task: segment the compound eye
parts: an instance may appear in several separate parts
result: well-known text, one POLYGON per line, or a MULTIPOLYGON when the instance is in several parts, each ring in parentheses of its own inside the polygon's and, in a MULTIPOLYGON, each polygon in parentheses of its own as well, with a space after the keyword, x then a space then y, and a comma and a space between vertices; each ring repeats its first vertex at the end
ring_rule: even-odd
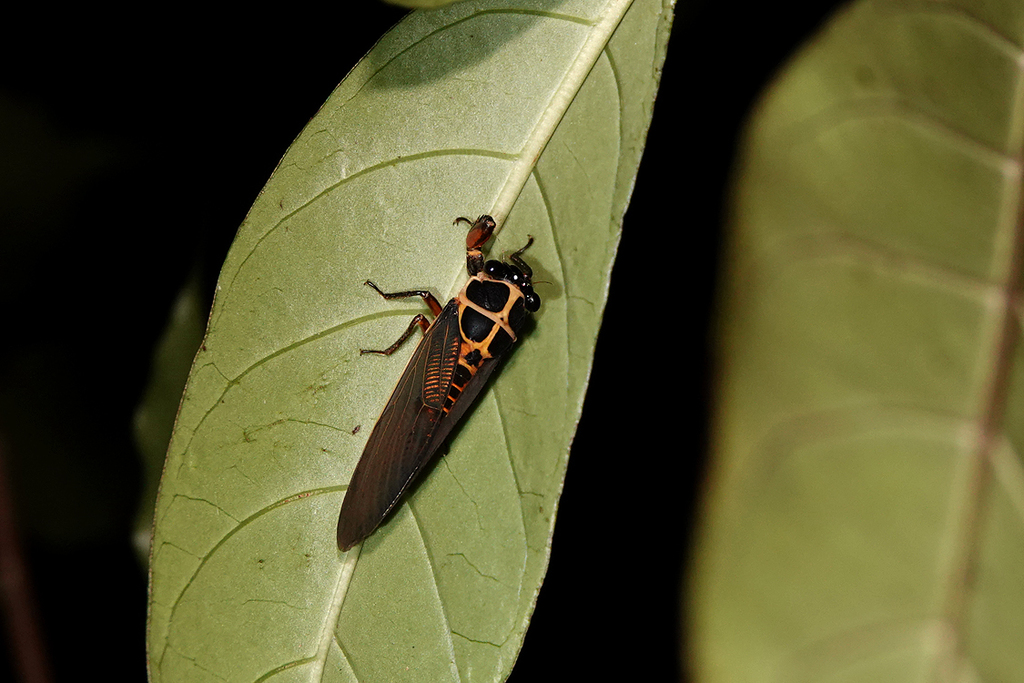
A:
POLYGON ((525 293, 525 306, 528 311, 535 312, 539 309, 541 301, 539 296, 534 292, 525 293))
POLYGON ((502 262, 495 260, 490 260, 485 263, 484 272, 489 276, 495 279, 504 280, 507 275, 507 267, 502 262))
POLYGON ((508 282, 512 283, 513 285, 520 286, 527 283, 527 282, 521 270, 517 267, 513 265, 506 265, 507 274, 504 279, 508 282))

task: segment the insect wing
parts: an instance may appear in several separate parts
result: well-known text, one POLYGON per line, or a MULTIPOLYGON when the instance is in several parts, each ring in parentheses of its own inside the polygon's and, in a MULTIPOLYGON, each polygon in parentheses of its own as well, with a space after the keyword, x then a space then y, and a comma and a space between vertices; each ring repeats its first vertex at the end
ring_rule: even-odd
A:
POLYGON ((472 407, 478 395, 484 388, 490 375, 496 370, 500 362, 500 358, 485 359, 477 371, 464 387, 458 400, 451 408, 449 413, 439 425, 437 431, 432 437, 435 443, 440 444, 458 423, 466 412, 472 407))
POLYGON ((338 546, 345 551, 368 536, 383 520, 421 469, 430 459, 450 429, 438 429, 451 418, 442 411, 458 362, 461 341, 457 302, 453 300, 441 311, 417 348, 375 426, 350 481, 342 506, 338 524, 338 546))

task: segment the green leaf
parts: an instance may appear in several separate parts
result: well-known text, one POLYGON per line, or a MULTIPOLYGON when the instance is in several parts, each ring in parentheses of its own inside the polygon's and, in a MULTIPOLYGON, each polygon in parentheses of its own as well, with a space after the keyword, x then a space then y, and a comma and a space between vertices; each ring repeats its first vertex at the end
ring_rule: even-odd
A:
POLYGON ((1024 681, 1024 376, 1024 349, 1020 344, 1023 237, 1021 222, 1022 72, 1024 5, 963 0, 953 3, 857 2, 836 16, 773 85, 752 120, 736 186, 713 467, 690 590, 693 667, 699 681, 1024 681))
POLYGON ((244 221, 223 267, 204 345, 194 363, 172 438, 157 507, 153 548, 149 641, 150 674, 153 681, 262 680, 397 681, 504 680, 517 656, 548 560, 552 527, 570 443, 580 412, 619 232, 648 126, 671 18, 671 4, 653 0, 538 3, 467 2, 407 16, 357 65, 290 148, 244 221), (388 345, 423 308, 407 301, 385 302, 362 284, 369 277, 385 288, 426 287, 443 297, 454 294, 465 280, 464 226, 452 227, 454 217, 487 212, 503 226, 492 251, 511 251, 535 235, 529 255, 544 303, 534 324, 454 438, 450 449, 381 529, 347 555, 336 549, 335 526, 347 483, 373 425, 412 351, 412 343, 391 357, 359 357, 358 349, 388 345))

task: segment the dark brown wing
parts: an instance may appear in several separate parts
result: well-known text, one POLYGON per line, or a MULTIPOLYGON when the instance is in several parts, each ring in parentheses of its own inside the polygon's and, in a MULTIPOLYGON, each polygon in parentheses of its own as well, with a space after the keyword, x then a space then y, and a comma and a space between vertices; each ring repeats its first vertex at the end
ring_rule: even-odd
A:
POLYGON ((442 411, 458 362, 461 342, 457 303, 454 299, 446 305, 425 334, 376 424, 353 474, 342 505, 338 525, 338 546, 345 551, 368 536, 383 520, 421 469, 429 461, 444 437, 436 438, 440 424, 450 420, 442 411))

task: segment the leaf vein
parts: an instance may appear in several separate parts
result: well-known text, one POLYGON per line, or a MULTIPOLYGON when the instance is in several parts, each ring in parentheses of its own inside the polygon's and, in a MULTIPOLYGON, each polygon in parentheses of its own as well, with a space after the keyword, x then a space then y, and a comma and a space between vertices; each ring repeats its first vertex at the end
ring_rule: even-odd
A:
POLYGON ((230 538, 254 521, 266 514, 290 503, 313 496, 345 490, 348 486, 342 485, 304 491, 288 496, 258 510, 244 519, 222 536, 201 558, 197 566, 172 604, 168 621, 173 622, 175 613, 186 593, 205 565, 230 538))
POLYGON ((431 574, 435 597, 438 602, 440 614, 443 622, 443 630, 447 637, 447 645, 451 665, 451 669, 456 681, 461 681, 461 676, 456 663, 456 656, 454 648, 454 643, 451 637, 452 632, 450 622, 440 590, 435 568, 421 523, 411 502, 408 507, 423 546, 424 556, 431 574))

